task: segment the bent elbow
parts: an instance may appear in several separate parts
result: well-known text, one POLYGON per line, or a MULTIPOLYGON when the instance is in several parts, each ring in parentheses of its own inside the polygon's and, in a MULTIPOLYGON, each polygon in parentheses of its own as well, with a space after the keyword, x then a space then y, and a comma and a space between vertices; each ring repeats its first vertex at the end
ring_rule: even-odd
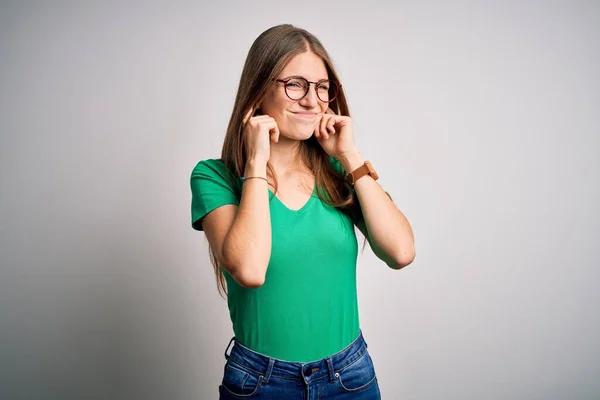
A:
POLYGON ((258 288, 262 286, 264 284, 265 280, 264 278, 251 278, 253 279, 248 279, 241 282, 239 282, 242 287, 253 289, 258 288))
POLYGON ((260 262, 254 262, 246 260, 233 260, 230 258, 225 258, 224 268, 239 285, 246 288, 257 288, 263 285, 265 281, 266 268, 260 268, 256 266, 260 264, 260 262))
POLYGON ((401 252, 398 256, 394 257, 393 259, 388 265, 391 269, 399 270, 409 265, 414 261, 415 257, 415 251, 413 247, 410 251, 405 251, 401 252))
POLYGON ((241 268, 240 270, 232 275, 235 281, 243 287, 248 288, 258 288, 262 286, 265 282, 265 278, 264 274, 246 272, 248 269, 241 268))

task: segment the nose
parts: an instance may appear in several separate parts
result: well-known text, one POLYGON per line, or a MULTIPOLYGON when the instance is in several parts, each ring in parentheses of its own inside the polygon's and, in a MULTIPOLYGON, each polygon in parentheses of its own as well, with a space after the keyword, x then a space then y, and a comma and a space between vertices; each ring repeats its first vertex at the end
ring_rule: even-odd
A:
POLYGON ((308 93, 298 102, 303 106, 309 108, 315 108, 317 105, 319 101, 317 96, 316 91, 312 86, 310 83, 308 93))

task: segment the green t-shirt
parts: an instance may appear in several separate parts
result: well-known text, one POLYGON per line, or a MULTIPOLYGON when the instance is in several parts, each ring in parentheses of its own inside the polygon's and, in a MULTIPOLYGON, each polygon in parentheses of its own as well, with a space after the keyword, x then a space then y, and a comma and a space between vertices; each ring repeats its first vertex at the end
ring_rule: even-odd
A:
MULTIPOLYGON (((285 361, 306 362, 322 359, 340 351, 357 337, 359 330, 359 321, 356 276, 358 246, 353 223, 350 217, 341 211, 322 202, 315 192, 300 210, 290 210, 268 189, 271 200, 269 205, 272 231, 272 249, 264 284, 257 288, 243 288, 222 268, 226 279, 228 292, 228 305, 235 335, 241 344, 259 353, 285 361)), ((198 163, 191 174, 192 208, 192 228, 202 230, 200 219, 218 207, 228 204, 239 205, 240 186, 235 190, 231 185, 242 185, 227 179, 225 166, 221 160, 209 159, 198 163)), ((343 173, 341 166, 335 159, 330 158, 337 172, 343 173)))

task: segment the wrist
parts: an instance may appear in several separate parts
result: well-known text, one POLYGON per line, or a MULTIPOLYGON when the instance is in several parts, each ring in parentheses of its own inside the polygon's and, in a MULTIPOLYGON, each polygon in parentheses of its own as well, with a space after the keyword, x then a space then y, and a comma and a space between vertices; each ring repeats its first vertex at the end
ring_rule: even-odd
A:
POLYGON ((339 155, 338 160, 346 172, 346 173, 350 173, 364 164, 364 159, 361 154, 357 151, 343 153, 339 155))
POLYGON ((267 175, 266 171, 267 169, 267 162, 262 160, 254 159, 250 159, 246 161, 244 172, 245 177, 251 176, 255 176, 266 177, 267 175))

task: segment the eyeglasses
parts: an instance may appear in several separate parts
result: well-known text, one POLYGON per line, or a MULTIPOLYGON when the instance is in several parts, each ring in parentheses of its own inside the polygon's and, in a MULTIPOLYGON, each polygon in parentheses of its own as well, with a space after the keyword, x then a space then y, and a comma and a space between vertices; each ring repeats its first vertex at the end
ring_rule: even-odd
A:
POLYGON ((323 79, 317 82, 312 82, 302 77, 295 76, 284 79, 272 79, 277 82, 283 83, 286 95, 289 99, 297 101, 303 99, 308 93, 310 89, 310 84, 315 84, 315 89, 317 96, 320 101, 329 103, 335 100, 342 85, 334 81, 327 79, 323 79))

